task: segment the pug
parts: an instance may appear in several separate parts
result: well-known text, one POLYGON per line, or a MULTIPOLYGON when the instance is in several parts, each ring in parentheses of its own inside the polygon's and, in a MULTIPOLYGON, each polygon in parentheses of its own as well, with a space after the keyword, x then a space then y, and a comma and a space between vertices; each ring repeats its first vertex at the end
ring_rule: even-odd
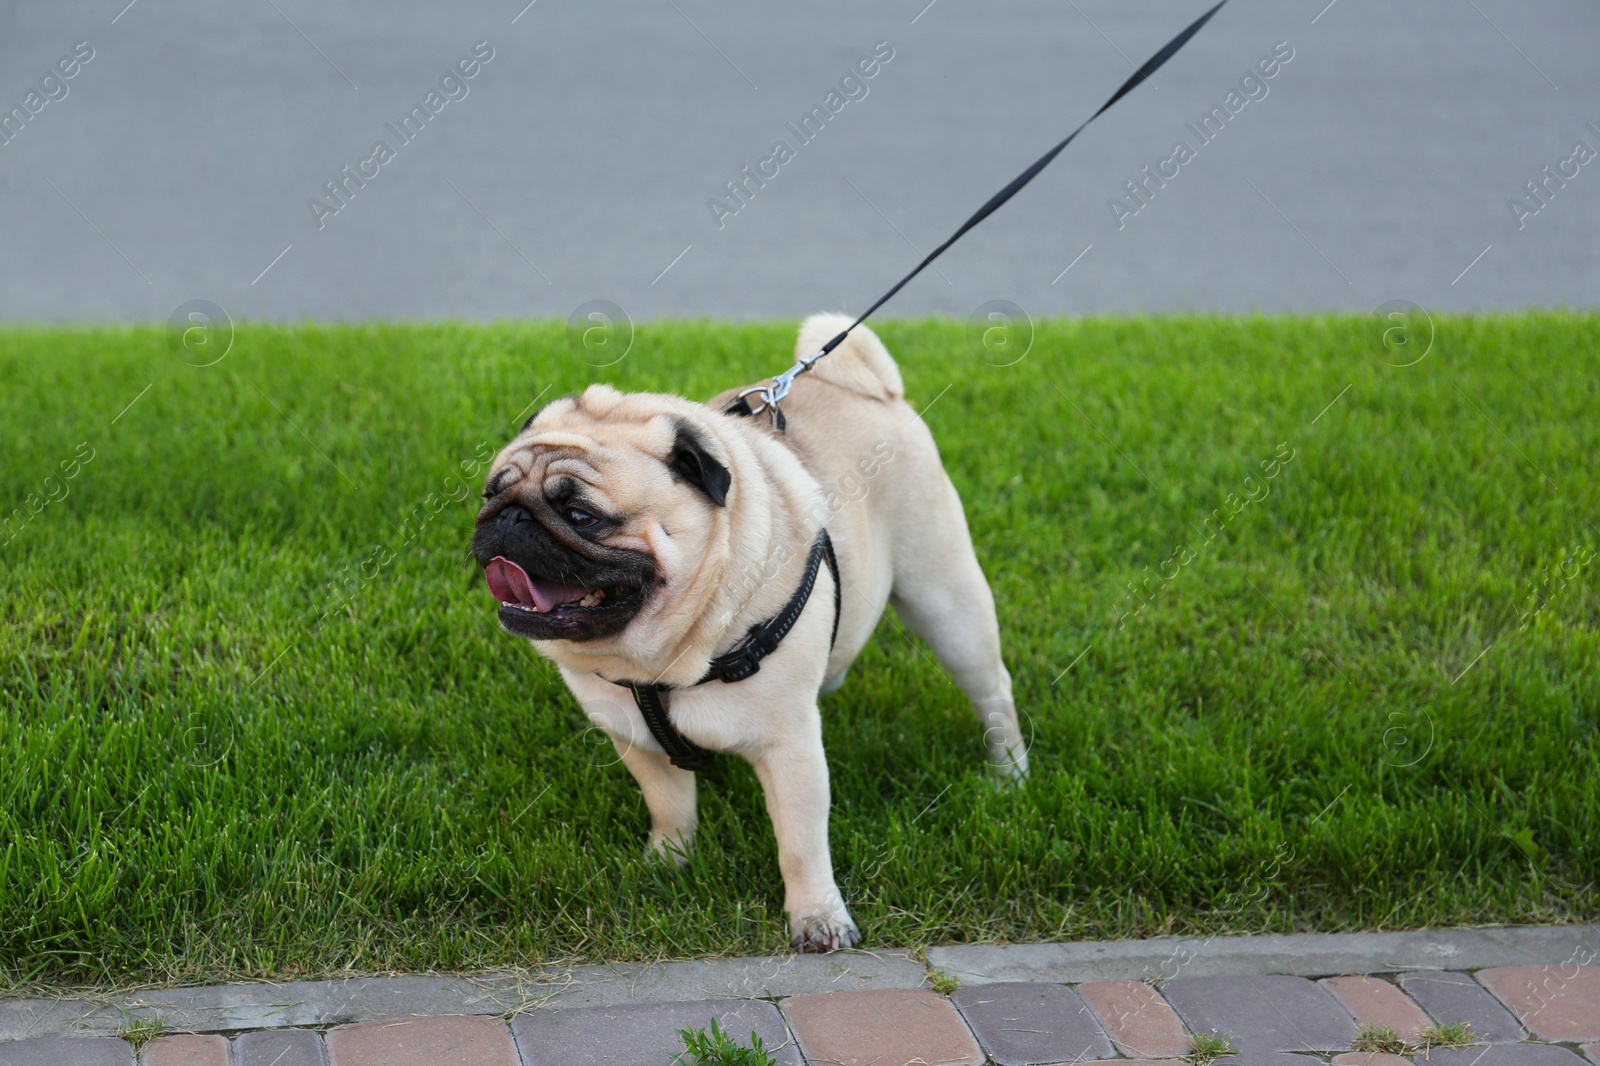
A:
MULTIPOLYGON (((753 764, 774 827, 793 949, 804 952, 856 947, 862 937, 836 885, 828 843, 829 783, 818 696, 837 690, 891 602, 907 627, 927 641, 971 703, 984 730, 989 766, 1001 779, 1021 778, 1028 769, 990 588, 976 558, 961 504, 925 422, 906 401, 898 368, 877 336, 860 326, 796 382, 782 406, 786 427, 738 413, 740 389, 703 404, 669 394, 625 393, 603 384, 551 402, 534 414, 491 464, 471 549, 498 604, 498 623, 554 662, 585 715, 608 735, 643 792, 652 820, 647 852, 682 865, 692 854, 696 817, 695 751, 738 755, 753 764)), ((795 353, 808 356, 851 323, 845 315, 816 315, 801 324, 795 353)))

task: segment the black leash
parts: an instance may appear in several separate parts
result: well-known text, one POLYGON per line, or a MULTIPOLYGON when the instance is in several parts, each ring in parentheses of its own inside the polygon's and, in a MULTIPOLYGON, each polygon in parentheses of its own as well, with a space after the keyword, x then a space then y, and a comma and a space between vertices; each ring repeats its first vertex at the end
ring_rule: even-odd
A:
POLYGON ((1079 126, 981 206, 955 233, 936 248, 844 330, 830 340, 815 354, 801 359, 792 367, 767 384, 746 390, 729 410, 734 414, 755 414, 766 410, 779 431, 783 430, 783 419, 779 405, 788 393, 795 378, 811 369, 814 364, 844 341, 851 331, 877 310, 960 238, 995 211, 1025 186, 1092 122, 1133 89, 1146 80, 1185 45, 1228 0, 1220 0, 1145 62, 1104 104, 1079 126), (746 397, 754 394, 763 406, 752 407, 746 397))
MULTIPOLYGON (((824 528, 810 550, 800 586, 777 616, 752 628, 737 647, 712 660, 706 675, 696 682, 696 686, 715 680, 730 683, 746 679, 759 671, 761 660, 772 654, 797 622, 809 599, 821 566, 826 563, 834 579, 834 611, 830 650, 836 640, 842 605, 842 580, 830 537, 824 528)), ((617 682, 629 688, 651 734, 666 753, 673 765, 685 770, 698 771, 706 765, 711 754, 683 736, 671 722, 668 699, 672 686, 651 683, 617 682)))
MULTIPOLYGON (((1093 121, 1148 78, 1185 45, 1228 0, 1220 0, 1147 61, 1091 116, 981 206, 966 222, 848 326, 813 355, 805 357, 767 384, 743 391, 726 411, 747 417, 765 411, 780 433, 786 428, 780 405, 796 379, 842 343, 853 329, 870 316, 958 240, 1020 191, 1093 121), (746 397, 756 395, 762 404, 754 408, 746 397)), ((813 545, 800 586, 777 617, 753 628, 738 647, 712 660, 709 671, 696 685, 718 680, 730 683, 744 680, 759 671, 760 660, 773 653, 796 622, 809 599, 821 564, 825 561, 834 577, 835 595, 832 641, 836 640, 842 604, 842 583, 830 538, 824 528, 813 545)), ((667 695, 673 687, 653 683, 619 682, 629 688, 650 732, 675 766, 692 771, 703 769, 711 754, 682 735, 671 722, 667 695)))

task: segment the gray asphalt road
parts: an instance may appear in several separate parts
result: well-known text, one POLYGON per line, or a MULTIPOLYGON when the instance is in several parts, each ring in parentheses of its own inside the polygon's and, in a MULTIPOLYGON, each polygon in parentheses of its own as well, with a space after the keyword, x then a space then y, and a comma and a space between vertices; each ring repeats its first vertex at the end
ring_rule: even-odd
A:
MULTIPOLYGON (((637 319, 666 315, 769 316, 863 307, 1004 182, 1079 121, 1203 4, 1194 0, 827 3, 791 6, 652 0, 590 5, 551 0, 448 4, 251 0, 74 0, 0 7, 0 107, 11 114, 0 149, 0 316, 13 320, 163 320, 185 300, 212 300, 238 319, 565 316, 589 299, 610 299, 637 319)), ((1007 299, 1032 312, 1371 308, 1395 298, 1438 309, 1597 304, 1600 120, 1600 9, 1590 0, 1234 0, 1182 54, 1086 133, 1030 187, 897 298, 884 313, 968 313, 989 299, 1007 299)))

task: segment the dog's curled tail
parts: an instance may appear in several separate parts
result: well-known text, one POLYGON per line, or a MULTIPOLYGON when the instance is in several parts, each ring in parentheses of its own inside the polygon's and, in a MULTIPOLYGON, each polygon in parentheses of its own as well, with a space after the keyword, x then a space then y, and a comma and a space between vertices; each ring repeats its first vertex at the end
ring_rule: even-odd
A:
MULTIPOLYGON (((847 339, 815 365, 809 375, 873 398, 887 401, 903 398, 904 388, 898 367, 879 338, 866 325, 857 325, 847 339)), ((800 327, 796 347, 796 360, 813 355, 826 343, 850 325, 854 318, 838 313, 820 313, 808 317, 800 327)))

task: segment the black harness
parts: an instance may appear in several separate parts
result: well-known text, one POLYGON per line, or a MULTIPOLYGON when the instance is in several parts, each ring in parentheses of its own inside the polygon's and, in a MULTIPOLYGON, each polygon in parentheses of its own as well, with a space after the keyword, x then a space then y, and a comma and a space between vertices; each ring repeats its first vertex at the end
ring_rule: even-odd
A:
MULTIPOLYGON (((761 660, 774 652, 799 619, 813 590, 821 565, 826 563, 834 579, 834 608, 830 650, 836 640, 842 605, 842 585, 838 563, 827 530, 822 529, 810 551, 800 585, 782 610, 770 620, 754 626, 736 648, 711 660, 709 671, 695 685, 716 681, 731 683, 749 678, 759 671, 761 660)), ((674 686, 623 681, 617 683, 629 688, 651 734, 668 756, 673 766, 696 772, 706 765, 711 754, 681 734, 671 721, 667 695, 674 686)))

